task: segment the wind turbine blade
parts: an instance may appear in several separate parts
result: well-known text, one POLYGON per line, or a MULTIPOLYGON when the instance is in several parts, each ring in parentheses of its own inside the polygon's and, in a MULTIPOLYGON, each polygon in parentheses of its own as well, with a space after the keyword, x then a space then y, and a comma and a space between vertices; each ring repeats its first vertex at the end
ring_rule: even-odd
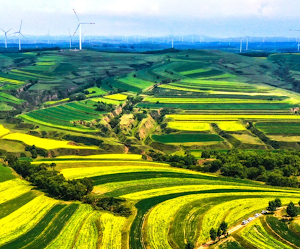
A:
POLYGON ((83 24, 96 24, 94 23, 80 23, 83 24))
POLYGON ((73 35, 74 36, 79 28, 80 24, 79 24, 76 29, 73 35))
POLYGON ((5 32, 1 27, 0 29, 5 33, 5 32))
POLYGON ((75 10, 73 9, 74 12, 79 22, 80 22, 80 20, 75 10))
POLYGON ((11 35, 16 34, 21 32, 15 32, 8 35, 11 35))
POLYGON ((20 33, 21 36, 26 39, 22 33, 20 33))
POLYGON ((7 33, 12 30, 12 29, 13 28, 9 29, 6 33, 7 33))
POLYGON ((19 32, 21 31, 22 25, 22 19, 21 22, 19 32))

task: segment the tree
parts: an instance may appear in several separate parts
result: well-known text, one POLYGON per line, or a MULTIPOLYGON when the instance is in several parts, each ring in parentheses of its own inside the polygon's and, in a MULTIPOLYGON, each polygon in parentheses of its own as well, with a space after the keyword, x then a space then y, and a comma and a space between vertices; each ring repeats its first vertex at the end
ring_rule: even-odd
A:
POLYGON ((276 206, 277 207, 281 207, 282 205, 282 203, 280 199, 278 198, 276 198, 274 202, 275 202, 276 206))
POLYGON ((37 153, 36 149, 32 150, 31 149, 31 154, 33 159, 37 158, 37 153))
POLYGON ((294 174, 296 173, 296 169, 291 165, 289 165, 285 166, 282 170, 283 174, 285 177, 289 177, 294 174))
POLYGON ((228 225, 224 220, 220 225, 220 227, 218 227, 222 230, 222 234, 225 235, 227 233, 228 225))
POLYGON ((214 242, 216 240, 217 236, 217 234, 214 228, 211 228, 210 233, 210 237, 214 242))
POLYGON ((222 235, 222 231, 220 227, 219 227, 217 231, 217 237, 220 237, 222 235))
POLYGON ((210 172, 215 172, 219 170, 222 166, 222 164, 221 160, 217 159, 218 160, 214 160, 211 164, 210 168, 209 169, 210 172))
POLYGON ((51 163, 50 166, 54 171, 55 166, 56 168, 56 163, 51 163))
POLYGON ((227 176, 236 177, 245 178, 247 175, 246 168, 240 163, 227 163, 222 166, 221 171, 222 175, 227 176))
POLYGON ((296 217, 297 215, 297 209, 294 204, 293 202, 290 202, 287 208, 287 214, 291 217, 296 217))
POLYGON ((188 242, 185 246, 185 249, 194 249, 194 246, 192 242, 188 242))
POLYGON ((299 207, 300 205, 300 200, 298 203, 299 207))
POLYGON ((210 158, 210 153, 207 151, 203 151, 201 157, 202 158, 210 158))
POLYGON ((267 210, 272 211, 270 212, 276 211, 277 205, 275 201, 269 201, 269 205, 267 209, 267 210))
POLYGON ((10 166, 14 165, 18 160, 18 158, 14 155, 9 154, 8 156, 7 154, 6 160, 10 166))

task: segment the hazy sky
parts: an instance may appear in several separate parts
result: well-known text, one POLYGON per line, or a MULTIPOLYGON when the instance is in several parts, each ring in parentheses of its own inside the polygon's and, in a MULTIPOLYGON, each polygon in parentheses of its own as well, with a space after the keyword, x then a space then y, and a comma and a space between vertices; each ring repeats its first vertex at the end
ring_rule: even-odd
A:
POLYGON ((172 34, 177 35, 186 35, 190 34, 225 37, 248 35, 253 36, 300 36, 300 32, 289 32, 290 29, 300 29, 300 0, 0 0, 0 28, 6 29, 13 28, 15 32, 19 27, 21 18, 23 21, 23 34, 40 35, 46 34, 50 29, 50 35, 63 35, 68 34, 68 26, 73 33, 77 25, 77 20, 72 9, 76 10, 82 22, 95 22, 95 25, 86 25, 83 30, 87 30, 86 34, 95 35, 144 35, 151 36, 172 34))

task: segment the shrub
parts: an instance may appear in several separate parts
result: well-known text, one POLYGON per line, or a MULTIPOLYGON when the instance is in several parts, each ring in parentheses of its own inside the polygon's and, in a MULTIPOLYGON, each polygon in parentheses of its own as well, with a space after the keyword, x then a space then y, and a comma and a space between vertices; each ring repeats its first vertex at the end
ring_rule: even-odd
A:
POLYGON ((298 212, 298 211, 293 202, 290 202, 287 208, 287 214, 291 217, 296 217, 298 212))

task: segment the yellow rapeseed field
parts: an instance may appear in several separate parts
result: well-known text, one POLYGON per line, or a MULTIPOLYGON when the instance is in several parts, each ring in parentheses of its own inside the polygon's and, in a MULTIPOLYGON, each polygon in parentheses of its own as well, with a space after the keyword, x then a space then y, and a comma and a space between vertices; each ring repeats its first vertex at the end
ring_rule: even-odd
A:
POLYGON ((18 85, 26 83, 23 81, 10 79, 2 77, 0 77, 0 83, 8 83, 18 85))
POLYGON ((32 146, 33 144, 37 147, 42 148, 48 150, 60 148, 80 149, 97 149, 96 147, 86 146, 80 146, 70 145, 68 141, 60 141, 51 139, 41 138, 26 134, 18 133, 13 133, 7 135, 3 137, 3 139, 20 141, 32 146))
POLYGON ((0 220, 0 245, 2 245, 17 238, 22 234, 24 234, 35 226, 45 215, 54 205, 59 202, 43 195, 37 197, 23 206, 0 220))
POLYGON ((241 114, 227 115, 223 114, 217 115, 186 115, 174 114, 172 115, 166 115, 166 118, 169 118, 174 120, 175 121, 227 121, 233 121, 241 119, 252 120, 262 120, 260 119, 267 120, 267 119, 274 120, 280 120, 284 119, 289 120, 300 120, 300 116, 298 115, 255 115, 241 114))
POLYGON ((0 183, 0 204, 12 199, 13 199, 31 190, 33 188, 25 181, 23 181, 17 178, 18 179, 14 179, 0 183))
POLYGON ((2 136, 7 134, 11 131, 10 130, 5 128, 4 126, 0 124, 0 137, 2 137, 2 136))
POLYGON ((89 205, 80 205, 78 209, 76 211, 72 216, 68 222, 64 227, 60 233, 47 247, 47 249, 55 249, 59 248, 62 249, 66 249, 73 248, 73 244, 83 223, 88 216, 92 213, 93 213, 93 208, 89 205))
MULTIPOLYGON (((269 190, 263 187, 256 187, 233 185, 190 185, 186 186, 175 186, 156 189, 145 190, 143 191, 127 194, 120 197, 133 200, 138 200, 155 197, 157 196, 178 193, 182 193, 190 191, 208 190, 219 189, 225 190, 226 189, 237 189, 249 190, 248 196, 253 194, 253 195, 257 194, 255 192, 251 193, 251 191, 260 190, 264 190, 268 191, 269 190)), ((275 193, 269 193, 270 197, 272 195, 276 196, 277 195, 278 197, 279 193, 277 192, 273 192, 275 193)), ((299 194, 297 193, 290 193, 289 196, 294 197, 295 197, 299 194)), ((237 193, 232 192, 231 195, 235 195, 237 193)), ((265 196, 266 192, 261 192, 263 196, 264 194, 265 196)), ((283 195, 287 195, 286 191, 283 195)), ((239 195, 242 193, 238 193, 239 195)))
POLYGON ((80 156, 75 155, 59 156, 55 158, 58 159, 114 159, 127 160, 125 159, 132 160, 140 160, 142 159, 142 155, 132 154, 102 154, 98 155, 80 156))
POLYGON ((247 129, 241 124, 237 122, 233 122, 229 121, 230 122, 224 121, 226 122, 217 122, 217 124, 219 127, 221 129, 225 131, 242 131, 247 129))
POLYGON ((178 130, 191 131, 209 131, 210 129, 210 125, 209 123, 193 122, 169 122, 168 125, 169 128, 178 130))
POLYGON ((98 233, 99 233, 96 223, 96 220, 99 219, 100 213, 101 212, 95 211, 94 212, 90 214, 88 218, 86 219, 85 220, 79 232, 77 237, 76 242, 73 248, 76 249, 84 249, 97 248, 98 233))
POLYGON ((106 98, 116 100, 122 101, 127 99, 128 96, 123 94, 115 94, 111 95, 104 96, 104 98, 106 98))
POLYGON ((100 222, 102 230, 103 236, 102 234, 101 247, 103 249, 121 249, 122 229, 126 219, 125 217, 117 216, 115 216, 109 213, 103 213, 100 218, 100 222))

